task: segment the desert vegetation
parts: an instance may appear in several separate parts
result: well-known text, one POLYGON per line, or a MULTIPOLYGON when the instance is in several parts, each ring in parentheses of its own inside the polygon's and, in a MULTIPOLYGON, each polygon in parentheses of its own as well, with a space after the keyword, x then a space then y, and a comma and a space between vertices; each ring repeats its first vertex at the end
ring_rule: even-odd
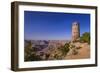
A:
POLYGON ((89 32, 85 32, 85 34, 84 32, 80 38, 80 42, 85 42, 89 44, 90 44, 90 33, 89 32))
POLYGON ((24 60, 27 61, 35 61, 50 60, 56 60, 71 59, 76 59, 80 58, 78 59, 85 58, 89 58, 90 56, 89 52, 90 53, 89 49, 90 51, 90 34, 87 32, 85 33, 76 41, 72 42, 73 41, 63 40, 25 40, 24 60))

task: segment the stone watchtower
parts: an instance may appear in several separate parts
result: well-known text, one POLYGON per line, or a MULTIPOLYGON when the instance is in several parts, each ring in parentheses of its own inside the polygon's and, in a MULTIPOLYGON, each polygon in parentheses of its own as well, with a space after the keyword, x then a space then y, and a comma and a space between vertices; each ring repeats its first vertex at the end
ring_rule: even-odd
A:
POLYGON ((77 41, 75 40, 79 39, 80 35, 80 27, 78 22, 73 22, 72 25, 72 41, 77 41))

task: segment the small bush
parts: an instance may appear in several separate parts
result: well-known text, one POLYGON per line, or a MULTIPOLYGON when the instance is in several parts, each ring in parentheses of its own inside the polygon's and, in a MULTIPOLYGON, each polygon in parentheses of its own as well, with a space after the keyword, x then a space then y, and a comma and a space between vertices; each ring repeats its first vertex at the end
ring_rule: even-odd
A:
POLYGON ((85 32, 85 34, 84 32, 80 38, 80 42, 88 42, 86 43, 90 44, 90 33, 89 32, 85 32))
POLYGON ((70 48, 70 44, 68 43, 67 43, 62 47, 60 48, 62 49, 60 49, 62 53, 64 56, 68 53, 70 49, 68 48, 70 48))
POLYGON ((76 47, 76 49, 81 49, 83 47, 76 47))

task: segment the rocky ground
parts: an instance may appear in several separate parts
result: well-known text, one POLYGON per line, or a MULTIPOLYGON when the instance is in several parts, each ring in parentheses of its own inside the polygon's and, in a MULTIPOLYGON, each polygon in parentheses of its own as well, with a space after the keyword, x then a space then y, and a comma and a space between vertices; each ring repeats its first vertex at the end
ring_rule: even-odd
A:
POLYGON ((76 46, 81 48, 80 49, 76 49, 77 53, 78 54, 72 54, 73 51, 71 49, 69 52, 65 57, 65 59, 79 59, 90 58, 90 45, 86 43, 80 43, 78 42, 73 44, 76 46))
POLYGON ((32 40, 31 45, 25 44, 25 45, 29 46, 25 49, 28 50, 26 52, 25 59, 26 57, 28 61, 39 60, 61 60, 64 59, 62 60, 67 59, 65 60, 72 59, 83 59, 90 58, 90 45, 87 43, 73 42, 75 43, 68 41, 59 41, 55 40, 57 41, 51 40, 53 41, 33 41, 32 40), (30 50, 28 49, 31 48, 29 53, 26 53, 30 50), (29 58, 28 56, 29 54, 29 58), (38 56, 38 60, 37 58, 38 56), (37 59, 34 59, 35 58, 37 59))

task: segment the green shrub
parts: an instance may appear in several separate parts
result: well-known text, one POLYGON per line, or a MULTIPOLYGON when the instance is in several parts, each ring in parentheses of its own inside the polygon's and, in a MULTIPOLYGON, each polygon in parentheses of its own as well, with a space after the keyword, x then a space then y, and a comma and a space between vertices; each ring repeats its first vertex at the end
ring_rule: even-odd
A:
POLYGON ((76 47, 77 50, 83 48, 81 47, 76 47))
POLYGON ((80 41, 83 42, 88 42, 86 43, 90 44, 90 33, 89 32, 85 32, 85 34, 84 32, 80 38, 80 41))
POLYGON ((63 46, 62 46, 60 50, 61 50, 63 56, 64 56, 68 53, 70 49, 69 50, 70 45, 71 44, 67 43, 63 46))
POLYGON ((40 57, 40 56, 33 54, 32 54, 24 59, 26 60, 24 61, 37 61, 42 60, 40 57))

